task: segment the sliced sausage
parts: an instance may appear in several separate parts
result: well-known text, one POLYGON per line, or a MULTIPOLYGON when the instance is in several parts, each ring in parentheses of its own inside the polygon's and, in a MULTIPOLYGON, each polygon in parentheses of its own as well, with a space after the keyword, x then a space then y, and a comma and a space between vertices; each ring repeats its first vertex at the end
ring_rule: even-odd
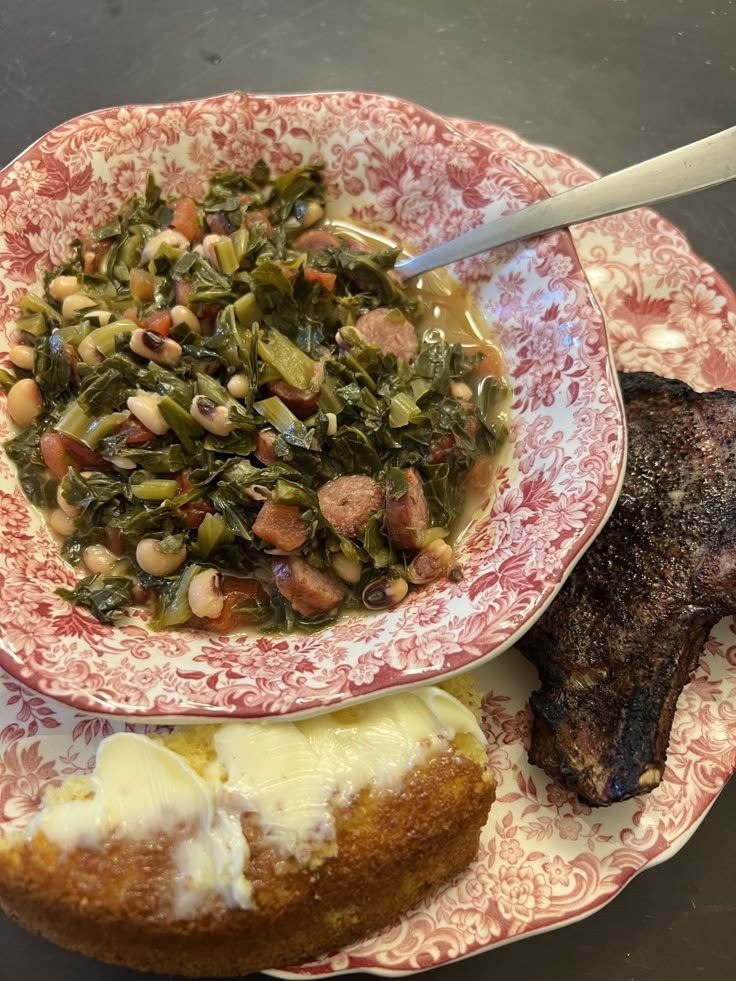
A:
POLYGON ((386 498, 386 521, 389 538, 395 548, 403 550, 416 550, 422 547, 429 522, 429 511, 421 478, 413 467, 404 471, 408 484, 408 489, 400 498, 391 498, 390 487, 387 487, 386 498))
POLYGON ((337 248, 343 243, 333 234, 323 229, 309 229, 302 233, 294 240, 293 244, 295 248, 302 251, 315 252, 324 250, 328 248, 337 248))
POLYGON ((419 344, 415 329, 399 310, 381 307, 359 317, 355 326, 358 331, 368 343, 375 344, 385 353, 390 353, 407 361, 413 360, 417 356, 419 344))
POLYGON ((313 414, 317 408, 320 392, 309 389, 299 389, 282 380, 278 380, 267 385, 267 391, 272 395, 278 396, 298 419, 304 420, 313 414))
POLYGON ((276 503, 269 499, 264 502, 252 527, 253 532, 264 541, 283 551, 291 551, 302 546, 307 538, 306 527, 300 516, 299 508, 297 506, 276 503))
POLYGON ((269 466, 277 462, 277 458, 274 447, 278 437, 277 431, 270 429, 261 429, 256 432, 254 454, 259 461, 265 465, 269 466))
POLYGON ((383 495, 380 485, 369 476, 354 475, 336 478, 323 485, 318 492, 319 505, 324 517, 338 532, 351 538, 356 538, 365 525, 372 511, 380 510, 383 504, 383 495))
POLYGON ((298 555, 275 559, 272 564, 272 571, 274 582, 278 590, 291 604, 296 611, 305 617, 309 618, 327 614, 336 608, 346 595, 345 590, 333 577, 316 569, 298 555))

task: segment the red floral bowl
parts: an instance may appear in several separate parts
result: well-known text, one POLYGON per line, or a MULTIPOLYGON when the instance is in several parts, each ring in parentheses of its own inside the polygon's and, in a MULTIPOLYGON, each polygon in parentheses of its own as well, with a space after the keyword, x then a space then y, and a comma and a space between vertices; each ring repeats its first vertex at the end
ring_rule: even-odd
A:
MULTIPOLYGON (((458 546, 464 580, 434 583, 391 611, 347 619, 314 634, 213 636, 187 631, 152 633, 141 614, 115 627, 105 626, 57 597, 54 590, 75 580, 41 520, 27 505, 8 459, 0 461, 0 665, 24 684, 80 710, 146 719, 295 716, 452 675, 500 654, 541 614, 613 508, 623 475, 625 448, 623 413, 604 323, 566 231, 461 262, 450 271, 468 288, 503 346, 513 386, 511 453, 499 471, 494 502, 458 546)), ((201 194, 208 175, 220 168, 248 168, 261 156, 278 172, 321 157, 331 193, 328 215, 380 225, 412 248, 422 249, 544 196, 541 186, 515 163, 426 110, 395 98, 357 93, 255 97, 236 93, 187 103, 110 109, 79 117, 51 131, 0 173, 0 321, 10 334, 18 298, 66 254, 72 237, 109 219, 121 201, 154 173, 167 193, 201 194)), ((9 433, 4 400, 0 408, 0 436, 9 433)), ((2 336, 0 354, 7 360, 8 336, 2 336)))

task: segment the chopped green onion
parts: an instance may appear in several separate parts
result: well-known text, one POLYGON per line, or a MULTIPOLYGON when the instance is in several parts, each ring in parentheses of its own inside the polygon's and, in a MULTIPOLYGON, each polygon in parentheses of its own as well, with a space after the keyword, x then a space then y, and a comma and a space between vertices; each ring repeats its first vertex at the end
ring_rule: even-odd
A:
POLYGON ((431 384, 425 378, 414 378, 411 383, 412 392, 415 402, 418 402, 426 394, 432 390, 431 384))
POLYGON ((279 398, 274 396, 254 404, 255 410, 261 415, 276 429, 281 432, 285 440, 295 446, 310 450, 318 448, 314 440, 314 431, 307 428, 288 408, 279 398))
POLYGON ((239 264, 245 255, 247 251, 249 243, 249 231, 243 226, 234 233, 231 240, 239 264))
POLYGON ((254 408, 258 414, 265 418, 268 423, 280 432, 284 432, 291 426, 296 425, 303 425, 279 397, 273 396, 268 398, 254 403, 254 408))
POLYGON ((234 311, 238 322, 243 326, 249 327, 258 320, 260 314, 254 293, 247 293, 236 300, 233 305, 234 311))
POLYGON ((197 551, 203 558, 207 558, 221 547, 232 544, 235 537, 218 515, 212 514, 207 514, 199 527, 197 535, 197 551))
POLYGON ((314 374, 315 362, 291 341, 277 330, 272 328, 265 339, 261 336, 258 342, 258 353, 263 360, 277 370, 283 380, 294 387, 300 389, 308 389, 314 374))
POLYGON ((46 334, 48 330, 47 322, 43 315, 39 312, 20 318, 16 322, 17 329, 36 337, 42 336, 46 334))
POLYGON ((220 271, 226 275, 230 275, 238 269, 239 263, 232 241, 226 237, 216 243, 214 249, 220 271))
POLYGON ((168 580, 165 586, 158 593, 156 610, 150 622, 151 629, 160 630, 185 623, 191 618, 192 614, 188 599, 189 586, 193 578, 203 569, 199 566, 194 564, 186 567, 181 575, 172 580, 168 580))
POLYGON ((407 425, 419 416, 422 412, 409 395, 405 393, 398 393, 392 397, 390 402, 389 415, 389 426, 393 428, 399 428, 407 425))
POLYGON ((139 264, 143 243, 142 237, 136 233, 128 236, 120 248, 118 255, 120 262, 129 270, 139 264))
POLYGON ((120 218, 116 217, 115 219, 91 231, 89 237, 92 242, 97 243, 106 239, 114 237, 120 234, 122 230, 120 218))
POLYGON ((82 439, 86 433, 90 425, 94 422, 94 418, 85 413, 76 401, 70 403, 62 414, 55 426, 56 430, 75 439, 82 439))
POLYGON ((189 452, 193 452, 197 442, 204 435, 204 430, 192 417, 190 413, 169 396, 163 396, 158 403, 159 410, 184 447, 189 452))
POLYGON ((90 337, 97 348, 104 357, 108 357, 115 353, 116 338, 124 333, 131 333, 138 329, 138 325, 133 321, 127 318, 122 318, 102 327, 100 327, 91 332, 90 337))
POLYGON ((178 489, 177 480, 153 479, 136 484, 131 484, 131 491, 136 498, 147 501, 159 501, 171 499, 176 496, 178 489))
POLYGON ((338 414, 344 409, 344 404, 341 398, 337 394, 335 384, 332 378, 325 377, 320 386, 319 408, 324 412, 330 412, 338 414))
POLYGON ((129 418, 129 412, 115 412, 93 420, 88 426, 86 431, 80 438, 91 448, 95 448, 101 440, 108 436, 120 427, 119 426, 129 418))
POLYGON ((18 305, 23 312, 31 314, 36 313, 40 313, 46 318, 58 319, 60 314, 40 297, 33 293, 29 292, 19 300, 18 305))

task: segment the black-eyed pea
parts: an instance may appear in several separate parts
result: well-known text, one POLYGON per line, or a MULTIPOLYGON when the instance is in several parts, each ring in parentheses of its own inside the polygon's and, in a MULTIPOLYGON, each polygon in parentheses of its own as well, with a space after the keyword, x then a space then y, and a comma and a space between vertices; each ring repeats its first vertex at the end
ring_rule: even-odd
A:
POLYGON ((363 603, 367 608, 377 610, 391 608, 401 603, 408 593, 408 584, 405 578, 380 578, 368 584, 364 589, 362 595, 363 603))
POLYGON ((131 334, 130 343, 130 348, 133 353, 165 366, 171 366, 179 362, 182 356, 182 348, 177 342, 154 331, 138 328, 131 334))
POLYGON ((176 305, 169 310, 173 328, 180 324, 184 324, 195 333, 201 334, 201 325, 199 319, 194 312, 189 307, 182 305, 176 305))
POLYGON ((100 544, 95 544, 85 548, 83 552, 83 560, 90 573, 105 575, 111 575, 120 561, 120 557, 115 555, 112 551, 105 546, 100 544))
POLYGON ((234 398, 243 399, 247 397, 250 392, 250 382, 248 376, 244 373, 236 373, 231 377, 227 383, 227 390, 234 398))
POLYGON ((154 258, 160 247, 164 244, 176 249, 181 249, 188 248, 189 242, 184 235, 173 229, 166 229, 161 232, 149 238, 146 242, 143 248, 140 261, 140 265, 146 265, 154 258))
POLYGON ((65 298, 62 305, 62 314, 65 319, 72 319, 82 310, 96 306, 96 301, 85 295, 79 292, 75 293, 65 298))
POLYGON ((222 436, 228 435, 237 427, 229 418, 229 409, 225 406, 219 405, 204 395, 196 395, 192 401, 190 412, 191 417, 213 435, 222 436))
POLYGON ((62 301, 78 292, 79 288, 79 283, 76 276, 66 275, 59 275, 52 279, 49 284, 49 292, 54 299, 62 301))
POLYGON ((53 531, 62 536, 67 537, 73 534, 75 527, 75 522, 73 517, 65 513, 60 507, 52 511, 48 518, 49 525, 53 531))
POLYGON ((11 363, 22 370, 29 371, 33 371, 34 361, 34 347, 24 344, 18 344, 10 348, 9 353, 9 358, 11 363))
POLYGON ((57 503, 60 510, 70 517, 73 518, 77 517, 81 512, 82 509, 68 502, 63 493, 62 484, 60 484, 57 489, 57 503))
POLYGON ((324 217, 325 211, 323 207, 316 201, 305 202, 299 201, 294 206, 292 217, 286 222, 288 228, 292 228, 296 227, 304 229, 309 228, 324 217))
POLYGON ((83 338, 79 344, 77 350, 79 356, 85 364, 92 365, 100 364, 104 360, 103 356, 97 347, 94 340, 90 334, 83 338))
POLYGON ((127 408, 143 425, 156 435, 162 435, 169 431, 169 425, 159 409, 160 396, 144 392, 139 392, 127 399, 127 408))
POLYGON ((153 539, 141 539, 136 548, 136 560, 142 571, 158 577, 164 577, 172 574, 182 565, 186 558, 186 548, 183 544, 178 550, 172 552, 162 549, 160 541, 153 539))
POLYGON ((332 568, 336 575, 342 580, 351 584, 357 584, 360 580, 362 573, 362 566, 359 562, 348 559, 342 552, 338 552, 334 556, 331 561, 332 568))
POLYGON ((32 379, 26 378, 16 382, 9 391, 7 398, 7 405, 9 414, 14 422, 20 427, 24 429, 30 425, 33 421, 44 409, 44 401, 38 384, 32 379))
POLYGON ((220 574, 214 569, 207 569, 193 577, 188 590, 188 600, 191 611, 196 617, 211 618, 217 618, 222 611, 224 603, 224 596, 222 591, 220 574))

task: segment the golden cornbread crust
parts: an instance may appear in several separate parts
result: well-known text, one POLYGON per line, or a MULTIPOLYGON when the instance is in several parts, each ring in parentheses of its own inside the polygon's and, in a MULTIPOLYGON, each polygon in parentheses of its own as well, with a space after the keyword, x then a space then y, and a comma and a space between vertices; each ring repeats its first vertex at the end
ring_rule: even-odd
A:
POLYGON ((193 918, 183 919, 174 916, 171 854, 174 836, 146 843, 117 840, 98 850, 79 849, 64 855, 41 834, 0 849, 0 905, 6 914, 25 927, 61 945, 99 959, 140 970, 194 976, 236 976, 263 969, 297 964, 337 949, 390 925, 402 914, 460 873, 474 859, 494 795, 493 780, 479 763, 453 752, 446 752, 409 773, 399 793, 363 794, 337 817, 337 853, 308 869, 265 848, 248 826, 251 858, 247 876, 254 882, 254 909, 228 908, 218 899, 202 907, 193 918))

